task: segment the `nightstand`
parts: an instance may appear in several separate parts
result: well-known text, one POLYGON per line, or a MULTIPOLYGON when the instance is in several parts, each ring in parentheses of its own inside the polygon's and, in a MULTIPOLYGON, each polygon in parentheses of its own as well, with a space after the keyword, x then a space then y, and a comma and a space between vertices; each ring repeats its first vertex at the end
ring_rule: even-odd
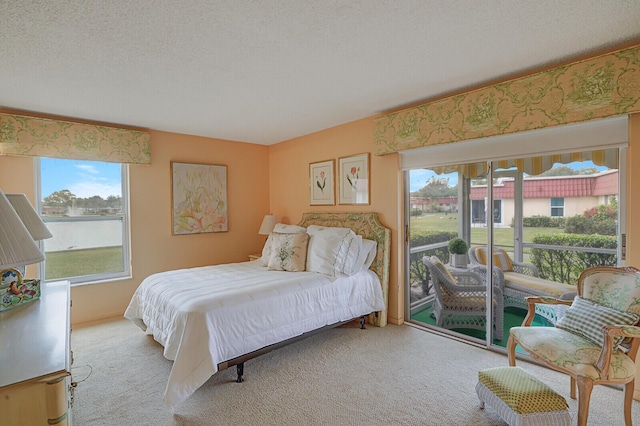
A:
POLYGON ((248 256, 250 261, 256 260, 261 258, 263 256, 260 254, 251 254, 248 256))

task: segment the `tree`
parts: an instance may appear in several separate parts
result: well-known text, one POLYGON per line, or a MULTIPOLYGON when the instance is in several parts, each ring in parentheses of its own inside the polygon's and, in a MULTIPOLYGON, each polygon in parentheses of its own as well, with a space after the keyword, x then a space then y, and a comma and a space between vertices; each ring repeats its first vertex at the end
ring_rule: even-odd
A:
POLYGON ((426 183, 424 187, 411 194, 412 196, 421 197, 425 199, 433 199, 457 196, 457 186, 449 187, 449 178, 437 178, 433 175, 426 183))
POLYGON ((614 196, 609 205, 602 204, 587 210, 581 215, 576 215, 566 219, 565 226, 565 232, 569 234, 583 234, 590 235, 594 234, 614 236, 617 235, 617 223, 618 207, 617 200, 614 196))
POLYGON ((106 202, 107 207, 112 208, 119 209, 122 205, 122 201, 120 196, 115 196, 111 195, 107 197, 106 202))
POLYGON ((559 165, 561 166, 556 166, 538 175, 539 177, 547 176, 564 176, 587 175, 594 174, 598 172, 597 168, 593 167, 587 167, 577 170, 565 165, 559 165))
POLYGON ((56 207, 68 207, 72 206, 73 202, 77 197, 67 189, 63 189, 65 190, 56 191, 51 194, 43 200, 45 206, 56 207))
POLYGON ((84 214, 103 214, 109 211, 119 211, 122 207, 122 200, 121 196, 109 195, 105 201, 101 196, 96 195, 86 198, 78 198, 67 189, 54 192, 43 200, 43 205, 48 207, 63 208, 72 207, 84 210, 84 214))

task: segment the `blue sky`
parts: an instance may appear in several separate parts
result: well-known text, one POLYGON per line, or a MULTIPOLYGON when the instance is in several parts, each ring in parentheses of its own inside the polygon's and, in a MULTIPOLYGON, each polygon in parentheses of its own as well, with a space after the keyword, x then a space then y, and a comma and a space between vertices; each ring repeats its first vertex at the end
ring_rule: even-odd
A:
POLYGON ((42 199, 56 191, 67 189, 80 198, 87 198, 98 195, 105 199, 110 195, 121 196, 121 166, 117 163, 41 158, 41 165, 42 199))
MULTIPOLYGON (((79 198, 88 198, 97 194, 105 199, 110 195, 121 196, 121 175, 120 164, 101 162, 41 158, 41 164, 42 198, 46 197, 57 190, 68 189, 79 198)), ((449 186, 456 186, 458 178, 457 172, 444 175, 436 175, 433 171, 425 169, 415 169, 410 171, 410 191, 414 192, 425 186, 426 182, 433 176, 438 178, 449 177, 449 186)), ((575 169, 594 166, 591 162, 575 163, 566 164, 575 169)), ((595 166, 599 170, 605 170, 607 167, 595 166)))
MULTIPOLYGON (((410 192, 414 192, 424 187, 426 183, 434 175, 437 179, 449 177, 449 186, 455 186, 458 182, 458 173, 456 172, 446 174, 436 175, 433 171, 425 169, 414 169, 410 171, 410 192)), ((591 161, 586 161, 582 162, 575 162, 566 164, 566 166, 570 167, 576 170, 589 167, 595 167, 597 170, 602 171, 607 169, 607 167, 594 165, 591 161)), ((553 166, 559 165, 557 164, 553 166)))

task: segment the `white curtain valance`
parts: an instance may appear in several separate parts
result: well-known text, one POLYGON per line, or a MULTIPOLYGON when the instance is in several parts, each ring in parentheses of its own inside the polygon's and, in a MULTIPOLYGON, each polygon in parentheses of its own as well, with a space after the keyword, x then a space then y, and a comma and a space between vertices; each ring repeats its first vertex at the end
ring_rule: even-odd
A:
POLYGON ((85 160, 123 163, 146 164, 151 163, 150 144, 150 134, 146 132, 96 125, 20 115, 0 113, 0 155, 16 155, 85 160))

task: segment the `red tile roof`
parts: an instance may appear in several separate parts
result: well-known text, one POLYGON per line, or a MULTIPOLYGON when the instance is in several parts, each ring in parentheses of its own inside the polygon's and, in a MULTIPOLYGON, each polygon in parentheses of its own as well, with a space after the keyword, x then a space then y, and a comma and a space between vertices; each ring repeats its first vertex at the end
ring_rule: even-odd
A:
MULTIPOLYGON (((578 197, 589 196, 616 195, 618 192, 618 170, 611 170, 591 175, 547 177, 532 177, 523 179, 523 192, 524 198, 578 197)), ((500 183, 494 186, 493 193, 494 199, 503 199, 514 198, 514 180, 510 179, 503 179, 500 183)), ((471 187, 470 199, 483 199, 486 195, 486 185, 471 187)))

